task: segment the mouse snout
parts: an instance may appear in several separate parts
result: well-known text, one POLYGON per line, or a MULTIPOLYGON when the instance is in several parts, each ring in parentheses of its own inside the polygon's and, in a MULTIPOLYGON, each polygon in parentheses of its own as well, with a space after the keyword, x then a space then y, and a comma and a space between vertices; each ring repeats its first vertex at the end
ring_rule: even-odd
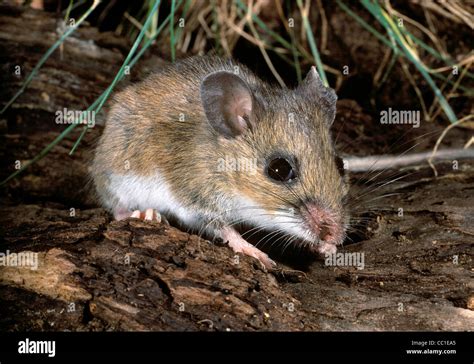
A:
POLYGON ((302 214, 309 229, 318 237, 320 241, 331 244, 338 245, 342 243, 343 236, 344 234, 342 224, 342 218, 340 214, 330 209, 325 207, 320 202, 308 202, 301 209, 302 214))

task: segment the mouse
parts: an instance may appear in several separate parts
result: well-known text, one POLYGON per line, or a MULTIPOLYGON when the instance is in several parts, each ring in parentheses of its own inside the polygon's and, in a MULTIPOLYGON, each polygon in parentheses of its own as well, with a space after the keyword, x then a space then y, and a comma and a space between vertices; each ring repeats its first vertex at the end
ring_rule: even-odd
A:
POLYGON ((91 168, 91 176, 100 204, 118 220, 129 218, 160 221, 162 216, 174 219, 187 229, 202 232, 214 239, 220 239, 236 252, 254 257, 267 269, 275 268, 276 264, 267 254, 243 238, 236 228, 240 222, 258 229, 279 232, 294 244, 301 244, 311 252, 332 255, 344 241, 350 217, 346 205, 349 188, 342 159, 337 155, 330 129, 335 118, 337 97, 334 90, 324 85, 315 67, 311 68, 302 82, 292 89, 267 83, 237 61, 216 56, 193 56, 162 67, 138 83, 129 86, 114 95, 102 134, 97 144, 91 168))

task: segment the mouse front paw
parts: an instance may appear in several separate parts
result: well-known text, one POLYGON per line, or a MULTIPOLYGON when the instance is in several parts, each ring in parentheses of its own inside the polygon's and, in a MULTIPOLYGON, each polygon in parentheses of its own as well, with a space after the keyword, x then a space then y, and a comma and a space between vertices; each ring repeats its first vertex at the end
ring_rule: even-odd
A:
POLYGON ((222 236, 223 240, 228 242, 229 247, 233 248, 233 251, 237 253, 241 253, 252 257, 256 259, 260 262, 264 269, 272 269, 276 267, 276 263, 265 253, 260 250, 242 238, 238 232, 231 228, 224 228, 222 231, 222 236))

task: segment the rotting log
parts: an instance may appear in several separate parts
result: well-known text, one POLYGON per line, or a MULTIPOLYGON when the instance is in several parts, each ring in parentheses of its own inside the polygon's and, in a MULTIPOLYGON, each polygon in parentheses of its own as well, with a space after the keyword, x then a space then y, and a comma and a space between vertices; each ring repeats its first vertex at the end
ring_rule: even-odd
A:
MULTIPOLYGON (((367 215, 371 222, 364 225, 355 243, 344 246, 343 252, 364 253, 364 269, 325 265, 323 260, 316 260, 304 273, 284 267, 275 272, 264 272, 253 258, 237 256, 224 244, 215 244, 165 224, 132 220, 116 222, 89 197, 87 172, 94 142, 101 130, 100 124, 87 134, 74 156, 68 154, 80 132, 79 127, 47 156, 1 190, 0 225, 0 252, 15 253, 29 251, 38 253, 38 269, 10 266, 0 267, 0 329, 13 331, 34 330, 100 331, 105 330, 474 330, 473 251, 474 162, 462 160, 454 171, 447 162, 439 167, 440 177, 435 179, 427 166, 414 166, 417 173, 400 184, 388 186, 388 191, 402 194, 385 200, 377 211, 367 215)), ((0 146, 1 179, 14 171, 15 161, 28 161, 60 133, 60 126, 53 123, 55 111, 63 107, 84 108, 108 85, 119 66, 126 48, 120 40, 106 37, 86 25, 59 51, 45 65, 36 79, 4 116, 0 146)), ((14 79, 11 72, 18 63, 26 74, 57 36, 55 20, 41 12, 2 6, 0 21, 2 52, 2 87, 0 98, 2 105, 14 94, 24 79, 14 79)), ((361 122, 370 119, 348 100, 339 103, 338 120, 357 117, 361 122)))

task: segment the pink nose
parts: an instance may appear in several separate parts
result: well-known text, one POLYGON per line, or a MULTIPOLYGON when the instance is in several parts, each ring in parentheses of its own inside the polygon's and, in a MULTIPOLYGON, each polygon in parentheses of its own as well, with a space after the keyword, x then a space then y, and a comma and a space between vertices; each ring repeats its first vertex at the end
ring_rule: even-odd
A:
POLYGON ((319 202, 311 202, 302 207, 302 212, 308 226, 319 238, 322 241, 334 244, 339 244, 342 242, 343 232, 343 228, 341 222, 341 215, 324 207, 319 202))

